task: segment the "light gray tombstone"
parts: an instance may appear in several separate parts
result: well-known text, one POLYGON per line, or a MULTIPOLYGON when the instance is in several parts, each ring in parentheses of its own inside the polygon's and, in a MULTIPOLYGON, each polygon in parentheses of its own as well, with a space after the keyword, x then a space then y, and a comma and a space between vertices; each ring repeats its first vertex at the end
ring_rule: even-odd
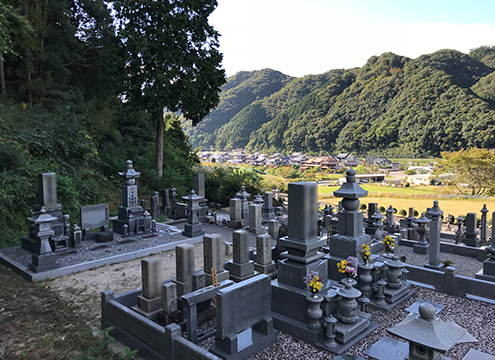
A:
POLYGON ((273 206, 273 194, 270 192, 266 192, 263 197, 264 199, 263 216, 267 219, 274 219, 275 217, 275 210, 273 206))
POLYGON ((441 217, 443 213, 438 206, 438 201, 436 200, 434 201, 434 205, 428 212, 429 217, 430 215, 431 220, 429 223, 430 232, 429 253, 429 263, 424 265, 425 267, 437 270, 441 268, 440 259, 440 242, 441 230, 442 222, 441 217))
POLYGON ((245 191, 245 186, 241 186, 240 191, 236 193, 236 197, 240 199, 241 199, 241 209, 242 218, 244 221, 248 221, 249 213, 249 206, 248 199, 250 195, 250 194, 245 191))
POLYGON ((169 314, 175 312, 177 309, 177 287, 175 283, 172 282, 168 282, 162 285, 162 308, 165 314, 169 314))
POLYGON ((203 255, 204 259, 204 263, 205 281, 207 286, 213 284, 212 271, 213 267, 216 271, 217 281, 218 282, 229 279, 229 272, 224 269, 225 255, 225 244, 223 239, 220 234, 212 234, 203 236, 203 242, 204 250, 203 255))
POLYGON ((133 309, 149 319, 155 319, 162 308, 162 296, 163 268, 161 256, 157 255, 152 257, 146 258, 141 261, 142 284, 143 294, 137 297, 137 307, 133 307, 133 309))
POLYGON ((279 223, 278 220, 274 219, 273 220, 269 220, 268 225, 268 232, 271 237, 275 240, 278 240, 279 227, 279 223))
POLYGON ((278 331, 273 328, 273 321, 270 308, 271 300, 271 294, 270 277, 266 275, 260 275, 239 283, 219 290, 217 294, 217 330, 214 347, 210 349, 212 353, 224 359, 244 359, 260 351, 276 342, 278 337, 278 331))
POLYGON ((109 226, 109 211, 108 204, 99 204, 95 205, 91 205, 83 206, 80 209, 81 222, 81 226, 83 233, 83 239, 92 228, 98 228, 102 231, 107 231, 109 226))
POLYGON ((275 263, 272 260, 271 237, 267 234, 257 235, 256 240, 257 249, 256 254, 256 259, 254 267, 256 271, 260 273, 269 275, 273 278, 275 277, 276 267, 275 263))
POLYGON ((230 198, 230 220, 227 221, 227 226, 231 228, 238 229, 243 227, 244 225, 244 221, 242 218, 242 204, 241 199, 236 198, 232 198, 231 200, 230 198))
POLYGON ((57 181, 55 173, 39 173, 39 187, 40 191, 39 196, 39 204, 46 209, 49 210, 61 209, 60 205, 57 202, 57 181))
POLYGON ((262 205, 258 204, 253 204, 249 205, 249 231, 256 234, 261 234, 265 233, 265 229, 262 225, 262 205))
POLYGON ((254 268, 254 262, 250 260, 249 241, 250 236, 248 231, 244 230, 238 230, 233 233, 233 259, 227 263, 226 267, 230 274, 230 279, 236 282, 239 282, 247 279, 255 275, 254 268))
POLYGON ((478 231, 476 230, 477 224, 477 220, 476 213, 468 213, 465 220, 466 226, 466 230, 464 234, 464 242, 467 246, 478 247, 479 247, 478 231))
POLYGON ((203 199, 199 201, 199 205, 201 209, 200 208, 198 215, 200 223, 205 221, 207 216, 208 216, 208 209, 207 200, 205 197, 205 178, 204 174, 194 174, 193 177, 193 188, 197 195, 203 198, 203 199))
POLYGON ((176 246, 175 250, 176 254, 176 280, 174 281, 177 285, 177 291, 178 297, 193 291, 193 283, 192 285, 194 270, 195 272, 195 249, 194 245, 188 244, 182 244, 176 246))

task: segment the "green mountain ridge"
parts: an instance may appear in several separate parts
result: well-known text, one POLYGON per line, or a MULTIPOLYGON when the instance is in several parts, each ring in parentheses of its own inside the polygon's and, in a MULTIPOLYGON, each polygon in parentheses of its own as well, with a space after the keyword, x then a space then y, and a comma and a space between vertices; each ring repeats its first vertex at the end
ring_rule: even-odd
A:
POLYGON ((471 51, 469 55, 453 50, 445 49, 413 59, 391 53, 371 57, 363 67, 345 70, 332 70, 320 75, 309 75, 295 79, 269 69, 251 72, 241 72, 230 78, 223 88, 220 105, 195 129, 183 120, 183 127, 193 146, 214 147, 224 149, 244 147, 249 151, 278 152, 334 153, 343 151, 358 154, 384 154, 390 156, 434 156, 441 152, 471 147, 495 147, 495 47, 481 47, 471 51))

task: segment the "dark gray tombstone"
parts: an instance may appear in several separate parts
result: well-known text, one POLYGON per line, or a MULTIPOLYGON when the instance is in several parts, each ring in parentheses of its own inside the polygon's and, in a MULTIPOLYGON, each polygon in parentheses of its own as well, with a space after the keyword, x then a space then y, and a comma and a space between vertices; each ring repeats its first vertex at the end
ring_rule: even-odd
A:
POLYGON ((181 198, 187 202, 187 224, 185 224, 184 231, 182 231, 182 235, 189 237, 196 237, 204 235, 205 233, 202 228, 202 225, 199 220, 199 212, 201 209, 199 203, 203 198, 197 195, 193 189, 190 194, 181 198))
POLYGON ((275 217, 275 210, 273 206, 273 194, 269 192, 268 192, 263 195, 264 200, 263 215, 266 219, 274 219, 275 217))
POLYGON ((430 232, 429 260, 428 264, 425 264, 425 267, 437 270, 441 268, 440 259, 440 242, 441 228, 442 222, 441 217, 443 213, 440 209, 438 205, 438 201, 436 200, 434 201, 434 205, 428 212, 429 217, 430 215, 431 220, 429 224, 430 232))
POLYGON ((492 227, 491 242, 490 246, 485 249, 488 253, 488 257, 483 263, 483 270, 476 274, 476 278, 489 281, 495 282, 495 225, 495 211, 492 214, 492 227))
POLYGON ((150 212, 153 219, 157 219, 160 215, 159 193, 159 192, 156 191, 152 193, 154 194, 150 197, 150 212))
POLYGON ((478 247, 479 247, 478 231, 476 230, 477 224, 477 220, 476 213, 468 213, 465 220, 466 226, 466 230, 464 233, 464 242, 467 246, 478 247))

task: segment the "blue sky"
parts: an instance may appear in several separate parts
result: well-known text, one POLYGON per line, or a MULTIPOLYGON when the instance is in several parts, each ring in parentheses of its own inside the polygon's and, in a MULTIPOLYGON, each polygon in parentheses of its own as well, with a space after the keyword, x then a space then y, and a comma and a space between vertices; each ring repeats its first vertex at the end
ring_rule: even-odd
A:
POLYGON ((467 53, 470 49, 484 45, 495 45, 495 0, 395 0, 218 0, 218 7, 210 17, 210 23, 221 33, 220 49, 224 56, 223 65, 228 77, 242 70, 257 70, 268 67, 292 76, 302 76, 308 74, 318 74, 336 68, 360 67, 372 56, 389 51, 412 58, 444 48, 454 49, 467 53))

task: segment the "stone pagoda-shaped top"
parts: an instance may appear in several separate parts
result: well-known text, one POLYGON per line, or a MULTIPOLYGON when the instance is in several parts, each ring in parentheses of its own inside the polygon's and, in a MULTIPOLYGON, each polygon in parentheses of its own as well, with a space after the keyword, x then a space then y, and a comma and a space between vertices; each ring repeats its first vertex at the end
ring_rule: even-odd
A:
POLYGON ((395 326, 386 330, 391 333, 410 342, 409 355, 409 359, 413 360, 432 359, 442 358, 439 355, 446 352, 462 338, 465 334, 467 330, 454 323, 450 322, 444 322, 435 316, 436 310, 430 303, 424 303, 419 306, 419 314, 411 313, 401 322, 395 326))
MULTIPOLYGON (((346 172, 346 183, 342 184, 341 188, 334 192, 334 197, 342 197, 344 201, 350 199, 358 199, 362 197, 366 197, 368 195, 368 191, 362 189, 358 182, 356 182, 356 171, 353 169, 348 169, 346 172)), ((343 202, 344 210, 346 207, 343 202)))
POLYGON ((134 185, 135 183, 135 179, 140 177, 140 172, 136 172, 133 167, 133 163, 131 160, 127 160, 126 163, 126 169, 122 172, 117 173, 122 176, 124 176, 124 184, 127 185, 134 185))

